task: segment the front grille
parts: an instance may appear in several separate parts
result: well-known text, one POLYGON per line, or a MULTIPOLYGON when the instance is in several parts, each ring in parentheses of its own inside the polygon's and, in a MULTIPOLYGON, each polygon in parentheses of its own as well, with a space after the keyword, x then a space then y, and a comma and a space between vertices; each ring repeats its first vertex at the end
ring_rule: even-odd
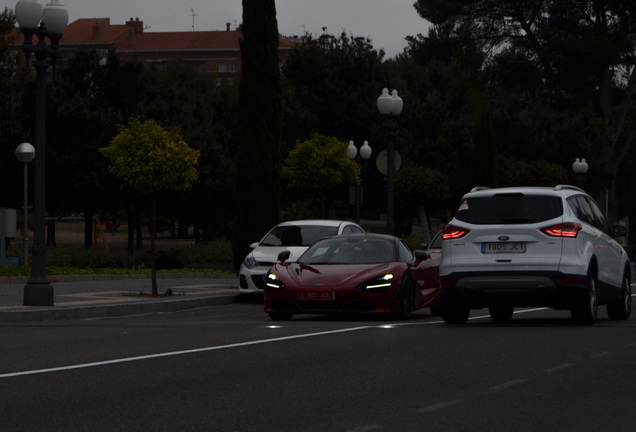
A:
POLYGON ((263 290, 264 288, 265 283, 263 275, 252 275, 251 278, 253 283, 256 287, 257 288, 263 290))

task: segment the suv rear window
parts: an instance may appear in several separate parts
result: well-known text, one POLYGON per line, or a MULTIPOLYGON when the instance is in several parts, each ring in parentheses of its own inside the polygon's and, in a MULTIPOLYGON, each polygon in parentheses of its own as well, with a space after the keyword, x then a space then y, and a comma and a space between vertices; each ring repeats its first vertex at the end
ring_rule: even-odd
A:
POLYGON ((525 195, 518 193, 513 194, 498 194, 491 196, 471 197, 463 199, 455 215, 458 220, 473 224, 524 224, 541 222, 561 216, 563 212, 561 197, 545 195, 525 195))

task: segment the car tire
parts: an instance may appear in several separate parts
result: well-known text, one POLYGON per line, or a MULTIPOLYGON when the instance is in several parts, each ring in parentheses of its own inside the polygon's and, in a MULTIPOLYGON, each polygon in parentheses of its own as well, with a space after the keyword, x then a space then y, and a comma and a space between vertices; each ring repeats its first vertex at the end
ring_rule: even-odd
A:
POLYGON ((588 274, 587 279, 587 288, 573 299, 573 304, 571 308, 571 317, 577 324, 590 325, 596 321, 598 308, 597 297, 596 279, 594 274, 588 274))
POLYGON ((451 325, 461 325, 466 324, 470 313, 470 309, 467 305, 459 303, 453 299, 445 299, 442 304, 442 317, 445 323, 451 325))
POLYGON ((607 304, 607 309, 608 317, 612 320, 625 320, 629 318, 631 313, 631 287, 627 272, 623 276, 621 288, 621 299, 607 304))
POLYGON ((510 321, 513 315, 514 311, 514 306, 510 304, 504 303, 496 304, 489 306, 489 313, 492 320, 496 322, 505 323, 510 321))
POLYGON ((409 319, 412 315, 414 310, 415 298, 415 293, 413 281, 411 277, 407 275, 402 281, 402 298, 400 306, 400 309, 397 314, 398 318, 404 320, 409 319))
POLYGON ((287 321, 291 319, 293 315, 291 312, 270 312, 268 314, 271 320, 276 321, 287 321))

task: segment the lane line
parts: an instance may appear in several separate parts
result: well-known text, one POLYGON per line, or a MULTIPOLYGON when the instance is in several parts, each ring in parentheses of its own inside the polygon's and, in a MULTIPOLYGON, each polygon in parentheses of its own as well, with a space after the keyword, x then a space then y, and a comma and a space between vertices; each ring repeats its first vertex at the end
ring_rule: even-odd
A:
POLYGON ((545 372, 550 373, 558 372, 575 366, 577 365, 574 363, 565 363, 561 365, 560 365, 547 369, 544 370, 545 372))
POLYGON ((101 366, 152 359, 173 356, 213 351, 276 342, 319 336, 341 333, 357 331, 373 328, 375 326, 361 326, 352 328, 332 330, 328 331, 288 336, 230 344, 217 346, 186 350, 161 353, 139 356, 88 363, 66 366, 1 374, 0 379, 21 376, 49 373, 101 366))
POLYGON ((488 388, 489 390, 493 390, 498 391, 503 390, 525 383, 529 381, 528 379, 514 379, 488 388))
POLYGON ((459 399, 450 399, 452 400, 445 401, 432 405, 417 410, 417 412, 422 414, 427 413, 435 412, 436 411, 456 405, 463 402, 463 400, 459 399))

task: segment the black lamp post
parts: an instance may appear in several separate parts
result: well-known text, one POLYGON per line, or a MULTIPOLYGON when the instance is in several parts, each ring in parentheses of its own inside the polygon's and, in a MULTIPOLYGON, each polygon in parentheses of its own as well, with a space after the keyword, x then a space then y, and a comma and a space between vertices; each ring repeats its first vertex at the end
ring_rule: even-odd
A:
POLYGON ((29 66, 31 54, 36 55, 32 65, 36 70, 35 133, 35 151, 38 156, 35 161, 34 227, 33 254, 31 276, 26 285, 24 290, 23 305, 28 306, 52 306, 54 302, 54 292, 46 273, 46 253, 45 232, 46 196, 45 190, 46 184, 45 166, 46 155, 46 73, 48 68, 55 63, 57 58, 59 41, 68 22, 68 10, 57 0, 53 0, 43 8, 38 0, 19 0, 16 5, 15 12, 16 19, 24 36, 24 44, 23 49, 26 56, 26 66, 29 66), (32 41, 34 33, 39 41, 34 45, 32 41), (50 49, 46 42, 46 38, 50 39, 50 49))
POLYGON ((572 166, 572 169, 574 173, 576 182, 578 187, 583 188, 585 181, 585 177, 588 170, 588 165, 584 158, 580 159, 576 158, 572 166))
POLYGON ((29 143, 24 142, 17 146, 15 153, 18 161, 24 163, 23 174, 23 253, 23 265, 28 266, 28 163, 34 159, 35 155, 35 148, 29 143))
POLYGON ((394 145, 397 127, 397 120, 403 108, 403 101, 398 95, 397 90, 393 90, 390 96, 387 88, 384 88, 381 95, 377 98, 377 106, 379 111, 382 116, 382 124, 385 130, 385 134, 387 145, 387 233, 391 235, 395 234, 394 215, 394 176, 395 168, 394 145))
MULTIPOLYGON (((372 153, 372 150, 367 141, 365 141, 358 151, 353 141, 350 141, 347 150, 347 157, 352 160, 354 160, 360 167, 362 171, 366 166, 366 164, 372 153)), ((360 181, 355 186, 355 222, 359 224, 360 222, 361 187, 360 181)))

